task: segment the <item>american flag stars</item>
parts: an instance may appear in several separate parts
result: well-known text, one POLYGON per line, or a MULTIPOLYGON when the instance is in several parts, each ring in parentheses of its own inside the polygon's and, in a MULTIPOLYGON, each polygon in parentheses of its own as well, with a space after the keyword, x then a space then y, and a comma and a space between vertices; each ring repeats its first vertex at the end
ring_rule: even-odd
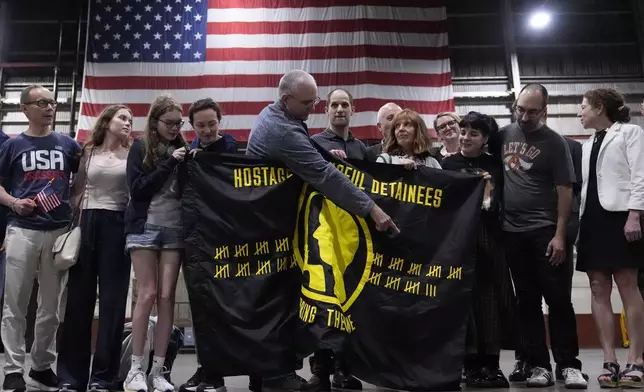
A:
POLYGON ((207 19, 207 2, 200 0, 159 0, 142 2, 141 0, 94 0, 92 6, 91 40, 88 61, 100 63, 129 62, 199 62, 205 60, 207 19))

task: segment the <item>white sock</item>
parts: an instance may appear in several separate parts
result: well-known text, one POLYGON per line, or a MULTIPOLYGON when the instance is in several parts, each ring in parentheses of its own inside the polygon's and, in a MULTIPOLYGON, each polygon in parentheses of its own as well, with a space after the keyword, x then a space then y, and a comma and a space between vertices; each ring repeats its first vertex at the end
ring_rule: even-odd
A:
POLYGON ((164 365, 165 359, 165 357, 163 357, 153 356, 153 361, 151 370, 150 374, 159 375, 164 365))
POLYGON ((132 355, 132 362, 131 369, 134 370, 134 369, 139 370, 143 370, 142 368, 143 356, 140 356, 132 355))

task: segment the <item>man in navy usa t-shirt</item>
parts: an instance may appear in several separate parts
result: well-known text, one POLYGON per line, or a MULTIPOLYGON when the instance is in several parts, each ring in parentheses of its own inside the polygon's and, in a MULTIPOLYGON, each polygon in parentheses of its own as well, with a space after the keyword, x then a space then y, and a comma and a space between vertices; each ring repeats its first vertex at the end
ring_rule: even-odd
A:
POLYGON ((53 262, 52 246, 57 237, 65 232, 71 217, 69 198, 71 173, 77 171, 81 148, 72 138, 50 131, 56 104, 50 91, 40 86, 28 86, 22 93, 20 99, 22 111, 29 120, 29 127, 25 132, 3 143, 0 149, 0 183, 9 187, 9 194, 4 186, 0 187, 0 203, 10 209, 7 220, 6 245, 6 281, 1 329, 2 340, 5 350, 5 360, 3 389, 24 392, 26 387, 23 375, 25 356, 25 331, 27 308, 32 290, 34 278, 38 274, 39 283, 38 306, 34 341, 31 351, 33 365, 29 373, 31 386, 44 391, 56 390, 58 381, 51 367, 56 358, 55 347, 55 337, 59 323, 58 312, 62 281, 66 273, 55 268, 53 262), (48 202, 37 202, 36 197, 50 182, 55 196, 60 202, 50 198, 48 202))
MULTIPOLYGON (((8 208, 0 204, 0 295, 3 295, 4 291, 4 273, 5 269, 4 265, 5 261, 5 243, 4 241, 6 229, 6 223, 8 211, 8 208)), ((0 129, 0 146, 10 138, 0 129)))

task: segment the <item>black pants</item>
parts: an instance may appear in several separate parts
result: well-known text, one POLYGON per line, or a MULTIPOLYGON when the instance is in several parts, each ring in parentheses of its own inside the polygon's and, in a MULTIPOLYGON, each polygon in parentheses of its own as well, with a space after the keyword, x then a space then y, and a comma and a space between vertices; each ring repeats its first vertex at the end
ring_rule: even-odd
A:
POLYGON ((313 356, 311 356, 309 360, 312 374, 316 374, 320 372, 324 374, 332 374, 337 371, 340 370, 349 375, 350 372, 342 351, 336 351, 329 349, 321 349, 316 351, 313 356))
POLYGON ((561 369, 570 367, 581 369, 581 363, 578 359, 579 351, 575 312, 571 300, 573 264, 572 253, 568 248, 565 262, 557 266, 552 266, 546 253, 548 244, 555 234, 555 226, 551 226, 526 232, 505 232, 507 254, 516 291, 518 312, 518 328, 521 333, 521 357, 531 366, 538 366, 551 370, 550 357, 546 343, 546 336, 542 308, 542 296, 549 309, 549 328, 551 345, 555 361, 561 369))
POLYGON ((91 330, 97 294, 97 279, 99 286, 99 319, 98 332, 92 366, 90 383, 98 383, 104 387, 111 388, 118 375, 127 297, 129 285, 131 260, 124 252, 125 242, 123 212, 103 210, 85 210, 82 215, 81 230, 82 243, 78 262, 69 270, 68 294, 64 325, 58 358, 57 371, 61 383, 69 383, 74 390, 85 391, 90 377, 89 367, 91 358, 91 330))
POLYGON ((489 217, 482 222, 475 253, 476 279, 473 287, 472 310, 468 320, 468 328, 466 342, 466 353, 498 356, 500 352, 504 335, 513 334, 512 313, 515 309, 516 300, 513 289, 500 227, 495 217, 489 217))
MULTIPOLYGON (((525 348, 525 338, 521 332, 519 327, 517 327, 517 333, 515 337, 517 339, 516 343, 515 358, 518 361, 526 361, 525 348)), ((575 238, 568 238, 566 245, 566 260, 573 260, 574 256, 574 246, 575 238)), ((569 287, 570 291, 572 291, 572 281, 574 270, 573 262, 570 263, 566 263, 571 283, 569 287)), ((556 325, 556 318, 551 313, 548 318, 548 326, 549 330, 553 330, 553 325, 556 325)), ((559 353, 559 348, 554 346, 555 342, 551 342, 551 347, 554 353, 559 353)), ((559 365, 556 367, 560 370, 563 370, 557 361, 561 356, 554 354, 555 362, 559 365)))

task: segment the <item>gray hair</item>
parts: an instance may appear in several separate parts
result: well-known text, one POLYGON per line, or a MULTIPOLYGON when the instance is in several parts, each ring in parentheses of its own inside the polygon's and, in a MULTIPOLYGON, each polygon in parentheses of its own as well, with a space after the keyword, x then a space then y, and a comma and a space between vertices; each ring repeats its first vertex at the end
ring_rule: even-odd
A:
POLYGON ((377 114, 377 123, 380 123, 381 120, 384 113, 383 113, 385 109, 391 108, 392 109, 400 109, 402 112, 402 108, 397 104, 393 102, 389 102, 389 103, 384 104, 379 110, 377 114))
POLYGON ((30 85, 23 89, 20 95, 20 104, 24 104, 30 101, 31 99, 31 94, 32 90, 38 89, 42 89, 45 90, 45 89, 42 85, 35 84, 31 85, 30 85))
POLYGON ((300 84, 307 83, 311 83, 317 87, 317 84, 315 80, 312 75, 302 70, 296 69, 288 72, 280 79, 278 90, 279 90, 279 95, 286 94, 293 92, 300 84))

